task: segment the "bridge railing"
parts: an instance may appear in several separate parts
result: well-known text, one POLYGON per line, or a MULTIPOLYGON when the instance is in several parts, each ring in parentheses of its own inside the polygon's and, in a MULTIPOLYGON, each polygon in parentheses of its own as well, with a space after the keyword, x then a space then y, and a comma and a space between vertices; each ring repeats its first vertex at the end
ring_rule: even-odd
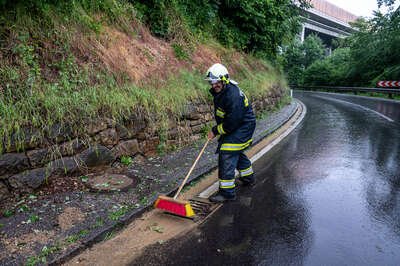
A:
POLYGON ((372 93, 381 93, 386 94, 390 97, 388 98, 393 98, 393 95, 400 95, 400 88, 378 88, 356 87, 350 87, 322 86, 304 86, 290 85, 290 89, 294 89, 312 91, 317 91, 338 92, 352 92, 357 95, 359 92, 372 93))

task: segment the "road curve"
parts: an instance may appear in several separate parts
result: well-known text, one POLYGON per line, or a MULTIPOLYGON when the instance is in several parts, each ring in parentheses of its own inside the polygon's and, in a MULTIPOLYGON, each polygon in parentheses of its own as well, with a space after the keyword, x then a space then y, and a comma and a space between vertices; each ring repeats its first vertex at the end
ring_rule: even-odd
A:
POLYGON ((307 106, 307 114, 302 124, 283 141, 255 163, 254 167, 257 174, 258 184, 253 188, 244 188, 239 191, 239 196, 236 202, 226 204, 210 219, 195 231, 182 237, 147 248, 139 258, 130 265, 400 265, 400 119, 395 115, 400 108, 400 104, 380 102, 377 106, 389 111, 385 115, 388 119, 371 110, 371 106, 358 106, 359 102, 347 103, 351 98, 336 98, 328 94, 306 93, 298 92, 294 95, 307 106), (392 105, 398 110, 390 111, 392 105))

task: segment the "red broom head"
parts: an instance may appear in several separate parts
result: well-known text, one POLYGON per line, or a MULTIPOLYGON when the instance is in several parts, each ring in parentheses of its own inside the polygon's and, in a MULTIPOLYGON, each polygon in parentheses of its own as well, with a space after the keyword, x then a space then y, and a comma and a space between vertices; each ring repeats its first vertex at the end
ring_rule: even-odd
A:
POLYGON ((185 217, 190 217, 194 216, 194 212, 190 205, 190 203, 186 201, 175 200, 171 198, 165 196, 161 196, 156 200, 155 204, 155 208, 161 209, 167 212, 177 215, 185 217))

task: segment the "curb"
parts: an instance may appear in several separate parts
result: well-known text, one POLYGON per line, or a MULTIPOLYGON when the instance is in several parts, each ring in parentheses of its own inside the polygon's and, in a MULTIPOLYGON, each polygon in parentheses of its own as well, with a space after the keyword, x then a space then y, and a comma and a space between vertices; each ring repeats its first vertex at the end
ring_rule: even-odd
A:
POLYGON ((301 106, 302 102, 296 99, 293 99, 297 106, 296 107, 292 112, 288 118, 282 121, 274 127, 264 131, 258 136, 257 137, 258 139, 253 141, 253 144, 251 145, 255 145, 262 141, 263 139, 272 134, 280 128, 285 124, 295 115, 297 111, 301 106))
MULTIPOLYGON (((95 235, 85 240, 77 246, 73 248, 69 251, 55 258, 48 263, 48 265, 59 265, 66 262, 71 258, 74 257, 86 249, 89 248, 95 244, 100 242, 111 232, 117 232, 132 222, 141 215, 152 208, 156 199, 158 198, 158 194, 157 196, 150 197, 148 202, 150 202, 147 206, 143 206, 128 213, 116 223, 110 225, 103 228, 95 235)), ((290 120, 296 113, 301 106, 301 102, 296 99, 292 99, 296 106, 291 112, 289 116, 285 119, 281 121, 273 127, 266 130, 257 135, 253 141, 253 145, 255 145, 263 140, 263 139, 272 134, 280 128, 290 120)), ((202 171, 196 173, 190 178, 186 184, 187 185, 205 175, 217 169, 217 164, 216 164, 205 167, 202 171)), ((174 194, 178 190, 179 184, 166 194, 170 196, 174 194)))

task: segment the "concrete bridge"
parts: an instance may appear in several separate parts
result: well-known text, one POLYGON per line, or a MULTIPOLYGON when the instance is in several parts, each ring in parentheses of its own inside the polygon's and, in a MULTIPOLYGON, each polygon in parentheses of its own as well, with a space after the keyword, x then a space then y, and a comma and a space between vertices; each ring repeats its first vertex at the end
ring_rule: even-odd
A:
POLYGON ((355 21, 358 17, 355 15, 324 0, 310 0, 313 7, 303 12, 303 16, 305 19, 300 36, 302 43, 306 37, 311 34, 317 34, 323 41, 327 47, 331 50, 332 44, 332 40, 336 38, 343 38, 350 35, 355 29, 350 26, 349 22, 355 21))

